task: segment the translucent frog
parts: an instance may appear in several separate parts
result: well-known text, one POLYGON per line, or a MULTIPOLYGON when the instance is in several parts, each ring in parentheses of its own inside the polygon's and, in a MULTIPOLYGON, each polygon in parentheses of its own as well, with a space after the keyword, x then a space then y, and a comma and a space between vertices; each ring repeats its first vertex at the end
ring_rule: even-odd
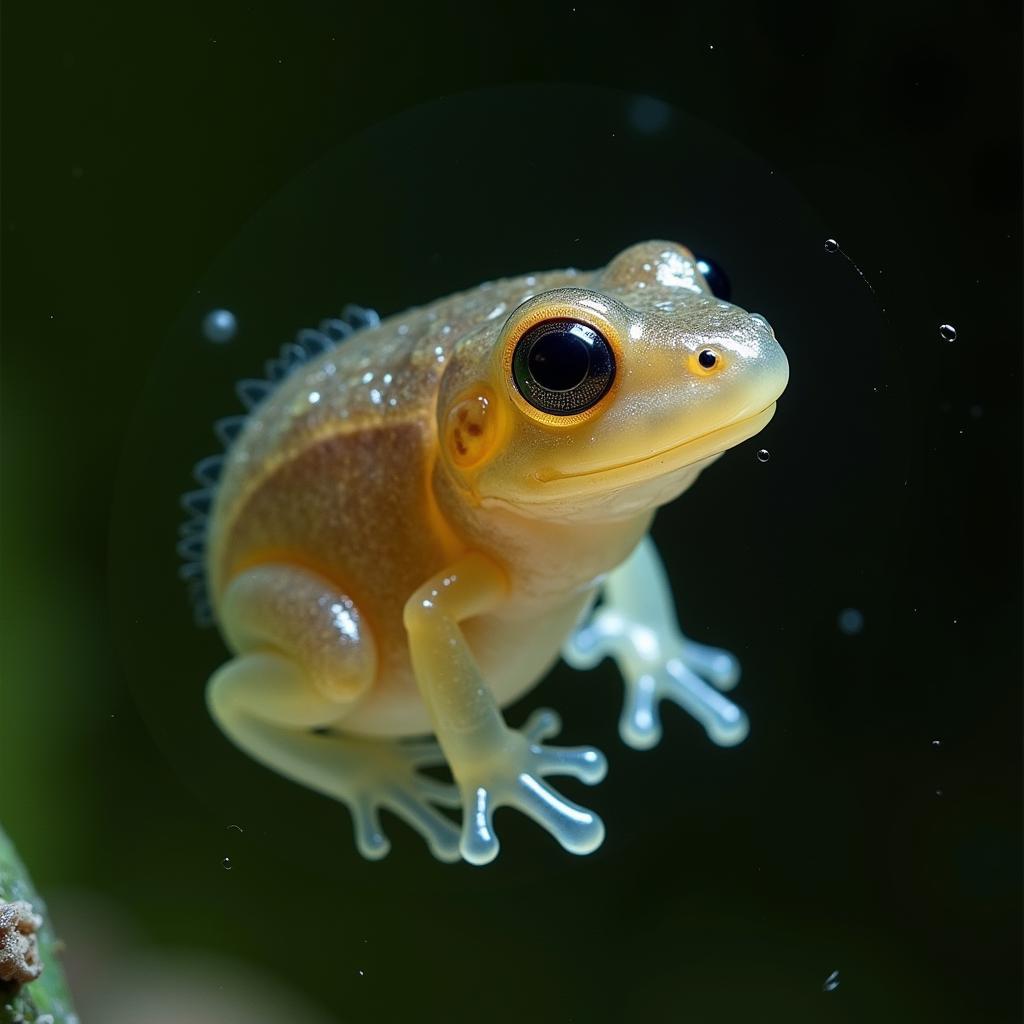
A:
POLYGON ((541 825, 569 852, 588 855, 602 844, 605 829, 598 815, 564 797, 549 779, 561 775, 597 784, 607 769, 597 749, 550 745, 561 725, 553 710, 536 711, 520 729, 508 726, 501 710, 539 682, 561 653, 572 666, 586 669, 609 655, 620 667, 627 693, 618 728, 626 744, 644 750, 660 741, 659 703, 668 699, 691 713, 718 745, 737 743, 746 735, 746 716, 721 693, 737 683, 740 666, 730 653, 696 643, 681 634, 665 572, 648 533, 655 511, 690 487, 705 466, 767 425, 788 380, 788 362, 765 319, 715 297, 690 250, 669 241, 633 244, 595 272, 560 270, 495 281, 385 319, 351 306, 346 317, 300 333, 267 368, 268 381, 242 381, 238 390, 250 413, 217 424, 227 451, 196 466, 203 488, 182 499, 194 518, 182 528, 183 575, 204 592, 233 657, 208 680, 207 707, 222 731, 242 751, 283 775, 348 805, 360 853, 375 860, 390 849, 378 815, 385 808, 420 832, 438 859, 487 864, 500 850, 492 815, 499 806, 513 807, 541 825), (443 765, 451 770, 450 784, 422 770, 443 765))

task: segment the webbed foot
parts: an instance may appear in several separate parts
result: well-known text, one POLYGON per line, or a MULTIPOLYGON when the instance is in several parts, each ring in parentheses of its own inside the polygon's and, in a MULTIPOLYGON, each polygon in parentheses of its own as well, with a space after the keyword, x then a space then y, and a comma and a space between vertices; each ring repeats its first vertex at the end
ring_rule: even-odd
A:
POLYGON ((657 629, 631 619, 614 605, 599 608, 590 620, 575 630, 561 652, 568 663, 578 669, 591 668, 608 655, 616 661, 624 678, 625 698, 618 729, 624 742, 636 749, 648 749, 660 742, 662 731, 658 704, 665 698, 680 706, 702 724, 712 742, 727 747, 742 742, 750 729, 744 711, 720 693, 735 686, 741 673, 738 661, 730 652, 694 642, 686 637, 674 626, 662 621, 657 629))
POLYGON ((447 863, 459 860, 459 828, 436 807, 458 808, 461 802, 455 786, 424 774, 419 769, 445 765, 445 756, 434 740, 398 741, 358 737, 325 729, 317 732, 283 728, 252 718, 244 719, 245 738, 260 759, 272 764, 276 770, 346 805, 352 814, 356 845, 363 856, 377 861, 388 854, 391 844, 380 823, 379 810, 389 810, 423 836, 434 856, 447 863))
POLYGON ((355 757, 349 773, 332 794, 348 806, 352 814, 356 844, 361 854, 368 859, 381 859, 390 851, 390 843, 380 824, 379 811, 386 808, 422 835, 434 856, 445 863, 459 860, 459 831, 457 826, 432 805, 455 808, 461 805, 456 786, 423 774, 419 769, 445 765, 445 757, 437 743, 431 740, 405 742, 353 739, 346 737, 343 742, 355 757))
POLYGON ((506 730, 507 741, 498 749, 461 767, 458 778, 464 815, 460 852, 467 861, 479 865, 489 863, 499 853, 499 843, 493 827, 493 813, 500 806, 512 806, 540 824, 570 853, 590 854, 602 844, 605 832, 603 823, 597 815, 565 798, 543 780, 550 775, 572 776, 588 784, 595 784, 605 777, 607 765, 604 755, 593 747, 556 747, 541 742, 556 735, 561 727, 559 717, 552 710, 538 710, 533 713, 521 731, 506 730))

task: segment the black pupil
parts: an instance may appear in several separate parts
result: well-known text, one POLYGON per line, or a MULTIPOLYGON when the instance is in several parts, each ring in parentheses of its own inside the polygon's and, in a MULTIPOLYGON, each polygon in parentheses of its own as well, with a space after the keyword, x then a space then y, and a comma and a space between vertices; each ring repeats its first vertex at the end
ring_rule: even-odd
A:
POLYGON ((584 322, 568 318, 554 318, 534 324, 519 338, 512 356, 512 375, 516 389, 533 407, 548 414, 562 416, 575 415, 593 407, 609 390, 615 377, 615 362, 612 348, 601 333, 584 322))
POLYGON ((707 369, 712 368, 716 363, 717 359, 714 353, 708 350, 703 350, 699 355, 698 359, 701 366, 707 369))
POLYGON ((576 327, 548 333, 532 347, 528 360, 529 370, 535 381, 547 390, 562 392, 572 390, 586 379, 590 366, 590 346, 577 332, 576 327))

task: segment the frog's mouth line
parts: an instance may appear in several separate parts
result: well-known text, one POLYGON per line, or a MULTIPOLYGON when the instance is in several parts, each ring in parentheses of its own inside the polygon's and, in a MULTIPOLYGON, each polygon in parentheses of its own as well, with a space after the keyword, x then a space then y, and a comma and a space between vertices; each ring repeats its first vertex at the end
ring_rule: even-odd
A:
POLYGON ((565 473, 554 469, 542 470, 535 474, 535 479, 543 484, 603 475, 622 470, 634 470, 647 464, 683 453, 692 456, 678 462, 673 458, 663 472, 669 472, 720 453, 757 433, 770 421, 776 410, 775 401, 755 415, 736 420, 721 427, 641 458, 627 462, 603 466, 577 473, 565 473))

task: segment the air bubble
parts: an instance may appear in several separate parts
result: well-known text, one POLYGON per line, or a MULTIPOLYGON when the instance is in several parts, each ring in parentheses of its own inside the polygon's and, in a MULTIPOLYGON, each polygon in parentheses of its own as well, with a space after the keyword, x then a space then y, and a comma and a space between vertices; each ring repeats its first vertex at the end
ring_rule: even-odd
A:
POLYGON ((839 987, 840 979, 839 970, 833 970, 826 979, 823 985, 823 991, 828 992, 834 991, 839 987))
POLYGON ((834 239, 830 238, 825 240, 824 245, 825 252, 831 254, 837 253, 839 250, 839 243, 834 239))
POLYGON ((837 618, 838 627, 843 634, 848 635, 858 635, 863 631, 864 625, 864 618, 863 614, 860 610, 853 608, 846 608, 841 610, 837 618))
POLYGON ((941 741, 938 739, 933 739, 931 742, 931 746, 933 749, 937 749, 941 747, 941 741))
POLYGON ((230 857, 224 857, 221 863, 224 870, 228 870, 228 871, 232 869, 232 865, 230 857))
POLYGON ((768 450, 763 448, 757 451, 756 456, 757 460, 762 463, 767 463, 770 459, 771 456, 768 450))
POLYGON ((237 330, 237 321, 235 315, 227 309, 217 309, 209 312, 202 321, 202 329, 204 336, 211 342, 222 344, 232 340, 237 330))
POLYGON ((957 337, 957 331, 955 327, 949 324, 941 324, 939 327, 939 334, 942 339, 950 343, 955 342, 957 337))

